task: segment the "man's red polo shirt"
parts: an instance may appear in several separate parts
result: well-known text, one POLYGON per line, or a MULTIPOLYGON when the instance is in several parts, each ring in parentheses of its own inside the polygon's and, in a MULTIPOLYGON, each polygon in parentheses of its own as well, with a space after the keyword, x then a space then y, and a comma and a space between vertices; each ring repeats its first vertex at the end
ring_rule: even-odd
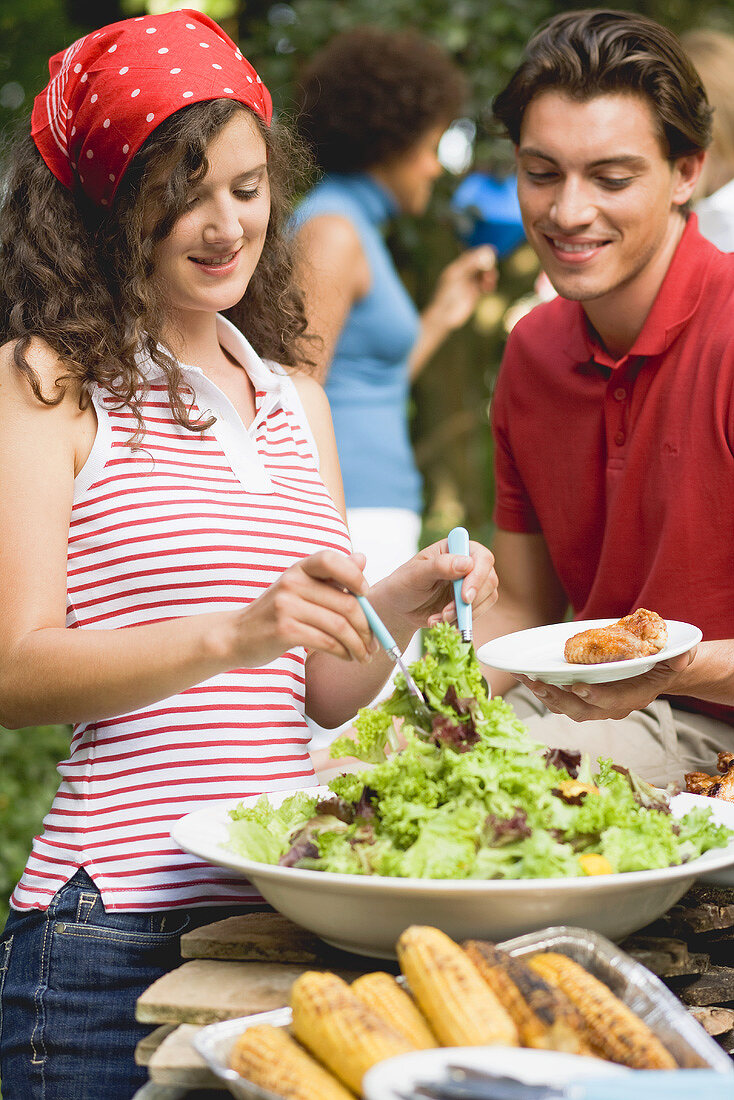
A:
MULTIPOLYGON (((623 615, 639 606, 700 626, 705 639, 734 638, 734 254, 722 254, 699 234, 692 214, 647 320, 628 355, 615 363, 594 338, 581 304, 560 298, 536 308, 515 327, 509 339, 492 404, 492 418, 496 449, 496 524, 511 532, 541 532, 576 619, 623 615)), ((676 698, 674 703, 734 722, 734 708, 676 698)))

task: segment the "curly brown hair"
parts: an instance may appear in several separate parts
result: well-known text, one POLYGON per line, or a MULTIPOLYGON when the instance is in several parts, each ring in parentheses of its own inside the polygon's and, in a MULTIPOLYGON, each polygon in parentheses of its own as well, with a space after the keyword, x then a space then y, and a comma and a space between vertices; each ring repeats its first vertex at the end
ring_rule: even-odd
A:
POLYGON ((63 400, 66 380, 81 383, 80 406, 88 405, 90 385, 98 383, 133 411, 138 421, 137 441, 143 428, 140 405, 148 386, 137 360, 142 351, 165 372, 172 411, 177 422, 194 432, 206 429, 214 420, 192 420, 189 414, 193 392, 183 381, 179 365, 164 339, 165 304, 153 276, 155 245, 165 239, 184 210, 190 188, 207 173, 206 147, 238 110, 248 111, 266 142, 271 195, 271 214, 261 257, 242 300, 226 312, 261 356, 292 367, 310 366, 304 344, 307 325, 302 296, 294 281, 291 247, 285 231, 292 195, 305 178, 309 160, 301 144, 284 124, 275 123, 269 130, 248 107, 231 100, 222 99, 193 104, 168 117, 150 136, 131 163, 109 211, 92 204, 81 191, 73 193, 55 180, 28 133, 13 146, 0 217, 0 343, 14 341, 14 360, 40 402, 53 405, 63 400), (58 383, 56 397, 46 397, 26 354, 34 337, 41 337, 57 354, 67 370, 58 383))
POLYGON ((410 149, 428 130, 441 123, 448 125, 460 110, 465 97, 465 80, 449 56, 436 44, 415 32, 390 32, 370 27, 349 30, 334 37, 306 68, 300 81, 297 129, 309 145, 319 166, 326 171, 356 172, 384 164, 410 149))

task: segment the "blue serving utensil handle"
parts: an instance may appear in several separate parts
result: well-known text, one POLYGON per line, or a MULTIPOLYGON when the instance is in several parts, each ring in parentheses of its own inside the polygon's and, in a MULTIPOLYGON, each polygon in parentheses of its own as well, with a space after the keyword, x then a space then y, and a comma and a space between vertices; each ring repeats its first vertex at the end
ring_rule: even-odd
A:
MULTIPOLYGON (((457 613, 457 625, 464 641, 472 641, 472 608, 463 598, 461 594, 463 578, 453 581, 454 594, 457 613)), ((450 553, 469 557, 469 538, 468 531, 463 527, 455 527, 448 533, 448 548, 450 553)))
POLYGON ((412 676, 407 666, 403 661, 400 649, 387 628, 369 602, 366 597, 354 595, 366 615, 369 626, 379 643, 392 659, 403 675, 412 703, 414 713, 422 728, 431 729, 431 714, 425 698, 412 676))
POLYGON ((370 604, 366 597, 358 595, 355 597, 362 608, 371 630, 377 639, 380 645, 390 654, 394 656, 395 652, 400 657, 400 650, 389 631, 370 604))
POLYGON ((707 1069, 647 1070, 633 1070, 619 1076, 579 1078, 564 1085, 549 1086, 531 1085, 518 1080, 475 1069, 449 1065, 452 1074, 451 1079, 423 1084, 421 1094, 441 1100, 732 1100, 734 1096, 734 1075, 707 1069))
POLYGON ((566 1086, 567 1100, 700 1100, 734 1100, 734 1074, 722 1073, 705 1069, 679 1069, 675 1070, 639 1070, 617 1077, 579 1080, 576 1084, 566 1086))

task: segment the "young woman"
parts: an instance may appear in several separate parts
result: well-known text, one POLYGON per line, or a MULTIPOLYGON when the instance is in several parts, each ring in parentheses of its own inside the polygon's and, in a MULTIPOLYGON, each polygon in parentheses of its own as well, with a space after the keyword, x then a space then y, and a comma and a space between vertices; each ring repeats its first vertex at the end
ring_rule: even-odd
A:
MULTIPOLYGON (((0 723, 14 728, 55 721, 75 724, 69 754, 59 765, 62 783, 13 896, 11 916, 0 940, 3 1088, 9 1097, 41 1095, 47 1100, 129 1097, 146 1074, 133 1065, 133 1047, 145 1030, 134 1023, 134 1000, 153 979, 178 961, 178 936, 185 929, 259 900, 247 882, 179 851, 168 835, 173 822, 205 801, 314 784, 304 713, 334 726, 372 696, 390 671, 352 594, 366 592, 362 555, 351 553, 327 400, 315 381, 284 369, 296 363, 305 322, 281 231, 288 160, 266 89, 232 41, 208 18, 191 10, 127 20, 95 31, 52 59, 50 85, 36 98, 30 135, 18 144, 4 197, 0 297, 0 509, 7 520, 0 549, 0 584, 4 621, 0 644, 0 723)), ((423 551, 370 591, 370 598, 401 644, 419 627, 452 615, 451 581, 463 577, 463 594, 479 615, 494 602, 496 581, 489 552, 472 543, 470 558, 451 556, 444 541, 423 551)))

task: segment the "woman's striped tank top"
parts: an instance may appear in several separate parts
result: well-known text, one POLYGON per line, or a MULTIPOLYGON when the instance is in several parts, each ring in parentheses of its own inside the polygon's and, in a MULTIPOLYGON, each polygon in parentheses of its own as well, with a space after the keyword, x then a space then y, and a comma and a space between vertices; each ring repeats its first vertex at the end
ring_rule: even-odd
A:
MULTIPOLYGON (((217 423, 200 435, 181 428, 172 418, 164 380, 149 371, 150 391, 142 408, 146 430, 141 449, 132 450, 127 442, 135 428, 135 417, 102 391, 93 395, 99 425, 91 455, 76 480, 69 535, 67 575, 67 627, 115 629, 207 612, 231 610, 255 599, 293 563, 326 547, 349 553, 348 532, 319 475, 315 445, 292 380, 266 365, 231 324, 219 317, 219 341, 246 369, 256 390, 256 416, 248 430, 224 394, 195 367, 182 368, 196 395, 195 411, 214 413, 217 423)), ((168 835, 179 817, 214 801, 314 784, 304 709, 304 650, 295 647, 264 668, 232 670, 136 712, 75 726, 68 757, 57 766, 63 780, 11 901, 13 908, 46 908, 56 892, 82 866, 93 878, 108 909, 146 910, 259 901, 258 893, 244 879, 183 852, 168 835)))

